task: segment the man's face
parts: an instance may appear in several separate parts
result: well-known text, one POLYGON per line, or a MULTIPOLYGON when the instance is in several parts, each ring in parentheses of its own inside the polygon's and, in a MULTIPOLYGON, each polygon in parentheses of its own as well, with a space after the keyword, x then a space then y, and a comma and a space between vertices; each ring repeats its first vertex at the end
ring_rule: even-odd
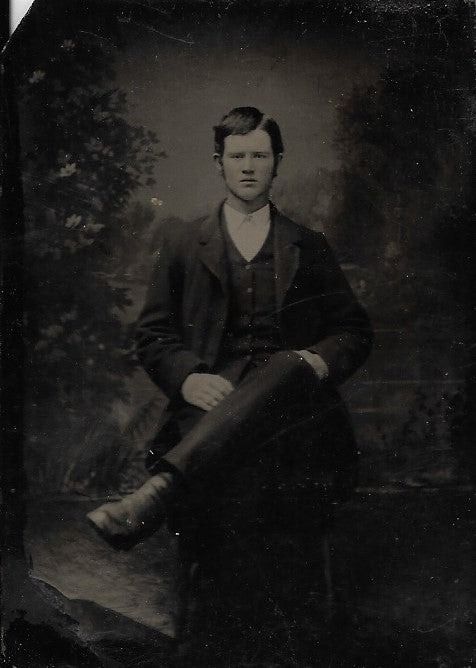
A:
POLYGON ((242 203, 248 207, 251 205, 262 206, 267 203, 270 189, 275 173, 275 160, 272 149, 270 135, 262 129, 256 129, 245 135, 230 135, 225 138, 223 158, 217 160, 222 168, 225 181, 229 194, 236 203, 242 203))

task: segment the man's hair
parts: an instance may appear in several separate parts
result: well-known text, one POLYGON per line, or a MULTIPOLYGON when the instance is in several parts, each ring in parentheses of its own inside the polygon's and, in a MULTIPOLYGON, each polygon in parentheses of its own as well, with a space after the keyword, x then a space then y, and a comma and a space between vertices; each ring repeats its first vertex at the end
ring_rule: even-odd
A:
POLYGON ((256 108, 252 107, 239 107, 233 109, 221 119, 220 123, 214 127, 214 143, 215 151, 219 156, 223 156, 225 138, 230 135, 244 135, 256 129, 261 129, 267 132, 270 136, 273 153, 275 157, 284 151, 283 143, 279 126, 275 120, 265 115, 256 108))

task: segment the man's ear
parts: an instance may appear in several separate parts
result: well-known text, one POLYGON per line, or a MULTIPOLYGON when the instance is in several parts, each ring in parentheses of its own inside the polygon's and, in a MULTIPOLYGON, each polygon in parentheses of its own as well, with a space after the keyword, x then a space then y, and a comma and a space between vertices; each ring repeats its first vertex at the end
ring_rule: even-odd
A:
POLYGON ((281 162, 283 158, 283 153, 279 153, 275 156, 274 163, 274 169, 273 178, 277 176, 278 168, 278 167, 281 162))
POLYGON ((223 164, 221 155, 219 153, 215 153, 214 152, 213 157, 217 170, 221 173, 223 172, 223 164))

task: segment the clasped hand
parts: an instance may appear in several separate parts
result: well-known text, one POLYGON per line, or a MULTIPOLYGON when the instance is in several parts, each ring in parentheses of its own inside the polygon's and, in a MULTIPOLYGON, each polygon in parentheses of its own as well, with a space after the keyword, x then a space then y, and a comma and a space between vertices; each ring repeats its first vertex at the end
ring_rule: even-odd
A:
MULTIPOLYGON (((207 373, 192 373, 186 379, 182 385, 181 390, 183 398, 190 404, 202 409, 202 410, 209 411, 216 406, 227 396, 233 391, 234 387, 228 380, 219 375, 207 373)), ((327 374, 327 366, 320 356, 305 350, 293 351, 311 365, 317 375, 321 379, 325 378, 327 374)))
POLYGON ((189 403, 208 412, 217 405, 223 399, 233 391, 233 385, 227 380, 219 375, 206 373, 192 373, 187 377, 182 386, 181 390, 183 398, 189 403))

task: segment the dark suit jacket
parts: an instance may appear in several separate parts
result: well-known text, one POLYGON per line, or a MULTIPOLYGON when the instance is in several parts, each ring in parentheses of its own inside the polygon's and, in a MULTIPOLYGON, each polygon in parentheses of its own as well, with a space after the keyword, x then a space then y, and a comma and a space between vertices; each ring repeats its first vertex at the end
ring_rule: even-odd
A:
MULTIPOLYGON (((165 230, 156 254, 155 267, 147 297, 137 328, 137 347, 139 359, 153 380, 171 400, 178 397, 182 383, 194 370, 213 370, 219 355, 220 345, 225 331, 229 301, 225 247, 220 224, 221 206, 211 216, 192 223, 178 224, 165 230)), ((371 349, 372 331, 367 315, 356 299, 323 234, 298 225, 283 215, 272 206, 276 279, 276 299, 281 335, 282 349, 307 349, 320 354, 329 367, 329 379, 336 384, 346 380, 363 362, 371 349)))
MULTIPOLYGON (((323 468, 332 470, 334 497, 346 499, 355 484, 357 450, 348 413, 334 386, 351 375, 368 355, 372 342, 372 331, 366 313, 358 303, 323 234, 295 224, 272 207, 276 280, 276 297, 283 350, 311 350, 321 355, 329 367, 329 381, 325 385, 327 404, 318 428, 311 420, 308 434, 303 432, 292 449, 299 461, 296 471, 299 480, 314 478, 323 468), (302 442, 307 443, 308 438, 319 443, 319 448, 306 448, 302 455, 302 442)), ((156 437, 148 444, 147 467, 152 475, 161 457, 187 433, 187 415, 198 410, 185 403, 180 394, 181 383, 195 370, 215 370, 220 361, 220 346, 225 330, 229 305, 228 273, 225 245, 220 223, 221 207, 213 215, 198 221, 165 229, 157 251, 155 267, 145 307, 140 317, 137 330, 138 355, 149 375, 171 400, 158 425, 156 437)), ((303 499, 293 493, 299 513, 308 504, 313 508, 314 491, 303 499)), ((251 460, 247 482, 260 470, 251 460)), ((271 515, 275 514, 277 506, 273 500, 271 515)), ((289 465, 285 470, 285 478, 290 476, 289 465)))

